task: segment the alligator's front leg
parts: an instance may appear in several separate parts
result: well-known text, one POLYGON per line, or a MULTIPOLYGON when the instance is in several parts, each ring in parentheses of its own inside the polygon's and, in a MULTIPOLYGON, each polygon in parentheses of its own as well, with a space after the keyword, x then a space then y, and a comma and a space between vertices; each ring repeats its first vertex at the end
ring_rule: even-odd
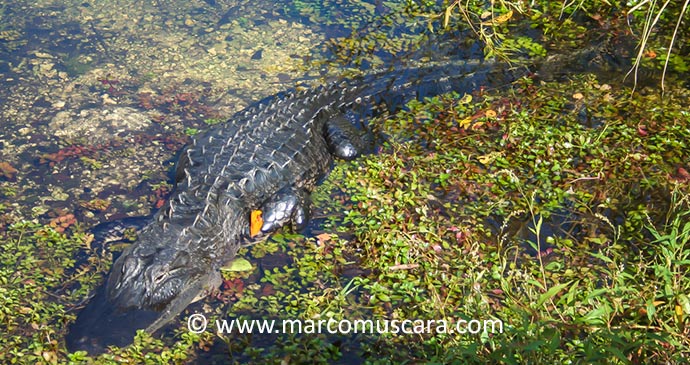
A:
POLYGON ((263 224, 260 230, 264 233, 269 233, 279 228, 288 223, 292 223, 297 230, 304 228, 308 222, 309 218, 309 196, 307 192, 302 189, 290 187, 286 187, 277 192, 274 196, 261 207, 263 218, 263 224))

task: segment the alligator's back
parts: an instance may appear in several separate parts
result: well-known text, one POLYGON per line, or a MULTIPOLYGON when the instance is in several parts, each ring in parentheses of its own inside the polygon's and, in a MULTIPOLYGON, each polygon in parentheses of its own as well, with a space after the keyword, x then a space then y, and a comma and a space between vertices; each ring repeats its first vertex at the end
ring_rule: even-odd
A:
POLYGON ((336 113, 333 106, 341 95, 331 96, 316 90, 280 96, 267 103, 262 103, 236 115, 231 121, 217 126, 194 138, 193 143, 185 150, 178 164, 176 192, 170 201, 169 210, 163 211, 172 220, 190 214, 196 214, 199 220, 204 218, 203 211, 211 205, 233 205, 236 201, 246 209, 254 209, 282 188, 289 186, 308 188, 325 173, 332 160, 323 133, 325 122, 336 113))
MULTIPOLYGON (((232 220, 224 233, 224 241, 235 241, 240 233, 245 232, 248 226, 247 218, 250 210, 259 208, 283 189, 303 190, 308 193, 318 179, 324 175, 332 161, 332 154, 338 141, 329 141, 329 131, 340 128, 336 133, 345 134, 344 138, 357 139, 348 129, 347 117, 368 118, 379 104, 384 103, 388 109, 395 105, 400 105, 412 98, 458 89, 470 89, 475 85, 485 82, 490 72, 485 67, 482 74, 470 74, 457 65, 439 67, 419 68, 367 76, 359 79, 347 80, 304 91, 279 94, 237 114, 225 124, 217 125, 194 138, 193 142, 183 153, 177 168, 177 186, 166 208, 159 212, 157 220, 163 224, 184 224, 193 218, 191 229, 203 234, 206 229, 217 229, 222 220, 230 213, 232 220), (231 208, 235 211, 242 210, 236 214, 227 210, 231 208)), ((223 252, 223 240, 218 240, 207 247, 217 253, 223 252)))

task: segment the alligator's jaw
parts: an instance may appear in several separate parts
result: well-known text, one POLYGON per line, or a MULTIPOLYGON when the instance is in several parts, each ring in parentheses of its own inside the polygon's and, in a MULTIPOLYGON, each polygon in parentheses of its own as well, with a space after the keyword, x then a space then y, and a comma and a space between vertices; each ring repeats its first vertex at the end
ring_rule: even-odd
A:
POLYGON ((180 313, 190 304, 205 297, 209 290, 214 288, 220 285, 221 278, 219 273, 215 271, 191 283, 176 296, 159 314, 158 318, 151 324, 146 327, 146 332, 151 333, 155 332, 175 318, 180 313))

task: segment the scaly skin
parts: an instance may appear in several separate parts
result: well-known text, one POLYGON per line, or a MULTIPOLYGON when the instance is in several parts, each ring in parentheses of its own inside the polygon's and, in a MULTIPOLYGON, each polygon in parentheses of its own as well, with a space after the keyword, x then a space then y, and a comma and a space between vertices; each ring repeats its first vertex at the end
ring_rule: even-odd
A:
MULTIPOLYGON (((273 204, 280 192, 292 191, 289 195, 304 196, 311 192, 317 181, 327 173, 335 153, 338 157, 353 158, 358 154, 356 136, 347 128, 345 115, 353 111, 369 114, 373 106, 392 97, 404 102, 416 91, 416 83, 424 82, 427 88, 447 82, 427 69, 423 69, 428 75, 416 78, 415 83, 401 82, 399 74, 370 76, 360 81, 345 81, 305 91, 280 95, 236 115, 231 121, 216 126, 197 136, 183 152, 177 168, 177 185, 167 204, 141 232, 136 243, 123 252, 112 268, 108 284, 108 297, 118 308, 159 308, 166 305, 183 290, 186 282, 195 281, 228 262, 247 239, 250 211, 273 204)), ((287 219, 269 227, 266 223, 263 231, 268 231, 291 220, 303 207, 297 204, 292 206, 296 212, 286 212, 287 219)))
MULTIPOLYGON (((87 307, 72 327, 68 343, 70 348, 101 352, 106 344, 95 342, 97 318, 106 326, 105 331, 125 320, 116 319, 133 311, 160 311, 153 322, 141 322, 140 327, 152 333, 176 316, 197 296, 219 281, 219 269, 235 256, 240 247, 248 242, 249 218, 251 210, 262 209, 266 219, 261 231, 268 233, 287 223, 304 224, 308 217, 308 196, 319 179, 327 173, 334 156, 349 159, 356 157, 360 152, 362 144, 351 120, 364 121, 381 109, 396 109, 411 99, 454 90, 467 93, 480 85, 502 85, 516 79, 516 75, 479 64, 454 65, 409 69, 398 72, 371 75, 357 80, 342 81, 306 91, 279 94, 239 113, 226 123, 218 125, 195 137, 192 143, 183 151, 177 167, 176 186, 168 202, 139 233, 137 241, 125 250, 113 265, 106 286, 87 307)), ((109 341, 122 346, 121 340, 109 341)))

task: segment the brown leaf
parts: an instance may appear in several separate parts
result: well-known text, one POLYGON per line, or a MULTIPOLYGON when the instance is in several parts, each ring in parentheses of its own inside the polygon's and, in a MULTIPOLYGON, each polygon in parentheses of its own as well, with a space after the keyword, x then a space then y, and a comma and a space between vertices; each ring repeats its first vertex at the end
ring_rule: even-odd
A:
POLYGON ((331 240, 331 235, 327 233, 323 233, 316 236, 317 239, 319 244, 322 245, 323 245, 331 240))
POLYGON ((261 288, 261 296, 269 296, 275 294, 276 291, 275 290, 273 285, 271 284, 267 284, 261 288))
POLYGON ((0 176, 3 176, 10 180, 13 180, 18 170, 16 169, 8 163, 3 161, 4 162, 0 162, 0 176))
POLYGON ((402 264, 390 266, 388 269, 391 271, 405 270, 409 270, 414 269, 419 267, 419 264, 412 263, 410 264, 402 264))

